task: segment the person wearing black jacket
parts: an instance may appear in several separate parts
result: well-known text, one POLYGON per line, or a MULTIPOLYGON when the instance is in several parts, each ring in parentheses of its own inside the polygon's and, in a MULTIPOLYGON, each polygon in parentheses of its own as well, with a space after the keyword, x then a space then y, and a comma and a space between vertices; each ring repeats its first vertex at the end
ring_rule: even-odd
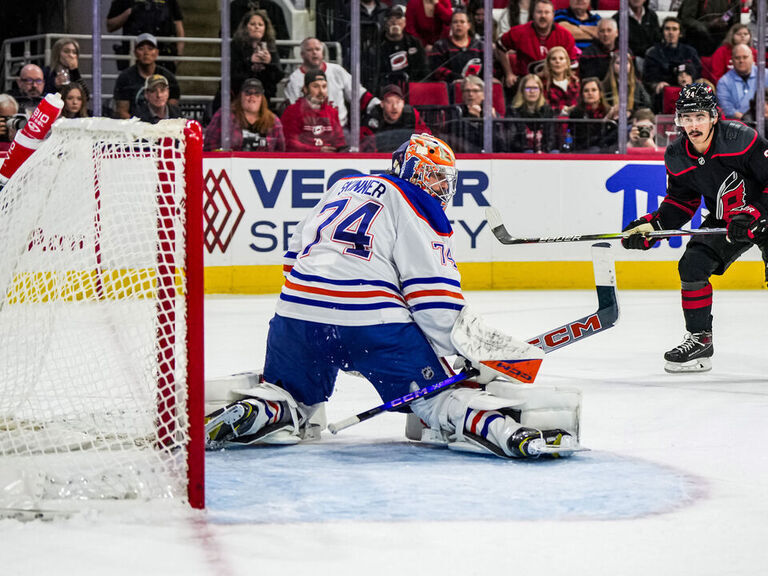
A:
POLYGON ((703 201, 708 213, 700 228, 727 228, 727 234, 718 234, 695 236, 689 241, 678 265, 681 283, 682 305, 687 333, 683 343, 665 353, 666 369, 669 373, 710 371, 713 352, 712 310, 713 292, 710 281, 711 275, 722 275, 730 265, 754 245, 760 246, 765 260, 768 250, 768 195, 765 191, 768 185, 768 142, 752 129, 740 122, 719 119, 716 96, 712 88, 704 83, 694 83, 683 88, 676 104, 676 122, 683 134, 666 149, 665 161, 668 177, 667 194, 657 210, 632 222, 624 229, 632 234, 621 241, 625 248, 645 250, 653 247, 659 240, 649 240, 645 235, 654 230, 682 228, 692 218, 703 201))

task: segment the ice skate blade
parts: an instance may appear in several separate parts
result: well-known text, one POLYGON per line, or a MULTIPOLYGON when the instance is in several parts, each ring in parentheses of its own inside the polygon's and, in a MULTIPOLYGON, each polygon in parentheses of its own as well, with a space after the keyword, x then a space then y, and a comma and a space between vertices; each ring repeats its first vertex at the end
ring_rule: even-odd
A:
POLYGON ((667 361, 664 368, 667 373, 677 374, 678 373, 690 373, 711 371, 712 366, 710 358, 700 358, 681 363, 667 361))
POLYGON ((568 457, 574 453, 577 452, 589 451, 590 449, 577 444, 567 445, 569 446, 548 445, 538 446, 530 451, 534 453, 535 450, 535 455, 568 457))

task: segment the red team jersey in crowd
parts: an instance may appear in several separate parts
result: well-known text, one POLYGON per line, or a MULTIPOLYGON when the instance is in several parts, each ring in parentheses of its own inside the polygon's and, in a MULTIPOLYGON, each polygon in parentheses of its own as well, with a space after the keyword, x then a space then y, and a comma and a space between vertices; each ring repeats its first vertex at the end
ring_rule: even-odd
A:
POLYGON ((510 28, 498 41, 506 50, 516 50, 516 58, 512 72, 519 77, 529 73, 528 67, 531 63, 543 60, 551 48, 558 46, 564 47, 573 62, 578 59, 580 52, 576 47, 573 35, 568 30, 554 23, 549 35, 543 38, 539 36, 531 22, 510 28))
POLYGON ((319 109, 313 109, 308 103, 306 98, 301 98, 296 102, 288 106, 281 117, 286 144, 286 150, 294 152, 318 152, 324 145, 339 148, 346 146, 344 135, 339 119, 337 109, 326 102, 319 109))

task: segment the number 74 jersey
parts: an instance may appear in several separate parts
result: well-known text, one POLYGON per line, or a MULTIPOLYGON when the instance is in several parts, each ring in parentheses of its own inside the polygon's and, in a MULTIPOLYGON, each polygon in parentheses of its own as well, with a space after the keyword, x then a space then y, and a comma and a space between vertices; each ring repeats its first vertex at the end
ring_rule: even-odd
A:
POLYGON ((452 249, 452 228, 438 200, 409 182, 393 176, 358 176, 340 180, 330 188, 292 235, 284 261, 285 281, 275 312, 282 316, 333 325, 364 326, 391 323, 416 322, 441 355, 456 354, 449 338, 450 331, 464 303, 458 271, 452 249))

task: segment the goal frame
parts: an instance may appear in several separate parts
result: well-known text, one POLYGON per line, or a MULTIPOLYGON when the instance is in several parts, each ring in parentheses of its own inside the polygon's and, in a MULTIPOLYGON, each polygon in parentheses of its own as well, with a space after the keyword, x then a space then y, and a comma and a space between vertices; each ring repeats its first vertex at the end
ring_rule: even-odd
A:
POLYGON ((188 477, 187 490, 188 503, 192 508, 201 509, 205 507, 204 442, 204 272, 203 245, 203 137, 201 124, 190 120, 185 127, 185 204, 187 232, 186 236, 185 259, 187 282, 187 330, 186 335, 187 363, 187 413, 189 429, 187 452, 188 477))

